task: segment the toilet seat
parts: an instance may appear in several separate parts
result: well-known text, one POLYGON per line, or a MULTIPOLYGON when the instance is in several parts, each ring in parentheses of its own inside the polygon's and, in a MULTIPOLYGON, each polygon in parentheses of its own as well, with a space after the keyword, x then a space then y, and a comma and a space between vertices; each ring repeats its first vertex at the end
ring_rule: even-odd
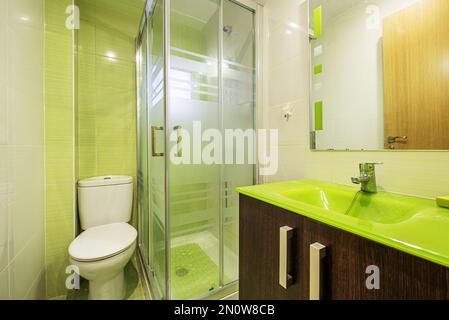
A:
POLYGON ((103 260, 119 254, 125 251, 135 243, 137 236, 137 232, 135 228, 126 223, 114 223, 90 228, 81 233, 71 244, 69 247, 69 253, 72 258, 77 261, 82 261, 86 262, 103 260))

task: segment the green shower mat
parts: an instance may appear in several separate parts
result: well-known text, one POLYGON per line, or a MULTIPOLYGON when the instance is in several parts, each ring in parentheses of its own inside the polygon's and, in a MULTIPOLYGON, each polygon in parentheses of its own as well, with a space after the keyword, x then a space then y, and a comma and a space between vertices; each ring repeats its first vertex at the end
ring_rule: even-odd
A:
POLYGON ((211 290, 218 288, 218 279, 219 275, 218 267, 204 251, 203 251, 198 244, 188 244, 182 246, 171 248, 171 268, 172 298, 177 300, 192 299, 200 297, 206 294, 211 290))

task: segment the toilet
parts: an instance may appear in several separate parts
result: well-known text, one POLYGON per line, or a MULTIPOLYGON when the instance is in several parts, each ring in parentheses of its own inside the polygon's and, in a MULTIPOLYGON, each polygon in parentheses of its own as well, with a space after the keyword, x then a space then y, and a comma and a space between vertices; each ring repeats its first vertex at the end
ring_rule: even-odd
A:
POLYGON ((120 300, 125 297, 126 289, 124 274, 124 269, 134 253, 136 246, 137 230, 128 223, 131 219, 133 195, 133 178, 126 176, 103 176, 78 181, 78 203, 79 215, 82 232, 69 246, 70 263, 78 268, 81 277, 89 280, 89 300, 120 300))

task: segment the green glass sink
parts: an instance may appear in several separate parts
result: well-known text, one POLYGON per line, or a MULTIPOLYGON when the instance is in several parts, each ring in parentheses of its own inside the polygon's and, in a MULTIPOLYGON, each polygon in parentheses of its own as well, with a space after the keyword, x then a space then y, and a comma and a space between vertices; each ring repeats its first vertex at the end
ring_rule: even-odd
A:
POLYGON ((279 207, 317 221, 417 256, 442 265, 449 267, 449 209, 438 207, 435 200, 384 192, 374 194, 362 193, 357 186, 342 185, 312 180, 296 180, 284 182, 237 188, 239 193, 279 207))
POLYGON ((395 195, 383 192, 375 194, 371 194, 342 189, 338 187, 314 186, 305 186, 300 188, 291 190, 281 193, 286 198, 335 213, 342 214, 360 219, 385 224, 393 224, 402 222, 410 218, 421 210, 423 206, 415 205, 411 205, 409 197, 395 195))

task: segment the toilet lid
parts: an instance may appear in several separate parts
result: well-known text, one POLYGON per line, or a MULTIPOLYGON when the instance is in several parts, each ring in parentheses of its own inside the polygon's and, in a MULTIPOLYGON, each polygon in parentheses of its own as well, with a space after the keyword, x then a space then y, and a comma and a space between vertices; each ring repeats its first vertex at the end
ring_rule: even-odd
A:
POLYGON ((93 261, 105 259, 121 253, 133 245, 137 237, 137 231, 130 225, 126 223, 116 223, 90 228, 81 233, 71 244, 69 248, 69 253, 72 258, 78 261, 93 261))

